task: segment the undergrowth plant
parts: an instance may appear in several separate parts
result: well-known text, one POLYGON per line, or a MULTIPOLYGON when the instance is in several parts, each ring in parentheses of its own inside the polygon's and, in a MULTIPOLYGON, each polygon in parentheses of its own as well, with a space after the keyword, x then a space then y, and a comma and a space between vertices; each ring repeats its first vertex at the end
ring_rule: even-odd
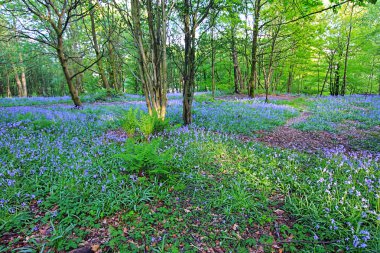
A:
POLYGON ((123 130, 130 136, 133 136, 135 133, 138 126, 138 115, 140 111, 141 110, 135 109, 131 107, 127 112, 127 113, 124 120, 123 119, 122 126, 123 130))
POLYGON ((131 137, 137 137, 141 136, 147 141, 150 139, 151 135, 160 132, 164 131, 165 129, 169 127, 169 122, 167 119, 163 120, 158 117, 157 113, 153 113, 153 115, 150 115, 136 108, 137 109, 130 108, 127 113, 122 123, 122 127, 127 134, 131 137))
POLYGON ((133 139, 128 139, 125 145, 126 149, 124 153, 118 154, 117 157, 125 161, 126 170, 128 173, 137 174, 141 177, 145 176, 148 177, 166 178, 172 172, 172 168, 170 162, 173 157, 173 149, 165 150, 160 150, 160 139, 155 139, 148 143, 135 143, 133 139))

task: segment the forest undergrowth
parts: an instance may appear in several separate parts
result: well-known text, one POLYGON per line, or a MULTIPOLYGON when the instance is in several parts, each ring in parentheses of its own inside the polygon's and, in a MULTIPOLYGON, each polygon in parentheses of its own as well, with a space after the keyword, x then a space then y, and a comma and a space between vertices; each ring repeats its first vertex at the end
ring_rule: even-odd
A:
POLYGON ((65 99, 0 99, 0 131, 0 252, 380 252, 380 173, 379 169, 380 149, 380 96, 312 97, 270 98, 270 103, 265 103, 263 98, 252 99, 224 97, 214 100, 208 93, 195 97, 192 126, 181 126, 181 102, 175 95, 170 98, 166 120, 162 122, 147 114, 144 102, 136 96, 128 95, 114 100, 86 104, 81 110, 72 110, 65 99))

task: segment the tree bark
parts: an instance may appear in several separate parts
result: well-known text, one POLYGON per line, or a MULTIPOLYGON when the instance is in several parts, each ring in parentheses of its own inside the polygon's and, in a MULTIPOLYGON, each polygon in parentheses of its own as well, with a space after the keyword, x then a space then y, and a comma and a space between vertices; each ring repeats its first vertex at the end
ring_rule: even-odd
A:
POLYGON ((294 67, 292 63, 290 66, 290 68, 287 81, 287 92, 288 94, 291 93, 291 88, 293 80, 293 69, 294 67))
POLYGON ((253 31, 252 42, 252 51, 251 56, 252 60, 251 69, 251 74, 248 86, 248 93, 249 97, 253 98, 255 95, 255 91, 257 83, 257 66, 256 66, 258 61, 257 56, 258 40, 259 26, 259 22, 261 6, 261 0, 255 0, 254 21, 253 31))
POLYGON ((22 95, 23 97, 27 97, 28 94, 27 89, 26 77, 25 72, 25 68, 23 64, 23 59, 21 53, 19 55, 21 70, 21 77, 22 91, 22 95))
POLYGON ((211 33, 211 51, 212 49, 211 56, 211 65, 212 83, 212 97, 215 98, 215 53, 214 30, 214 24, 212 24, 211 33))
POLYGON ((374 71, 375 61, 375 56, 374 54, 371 66, 371 73, 369 77, 369 83, 370 89, 369 94, 372 94, 373 84, 374 71))
POLYGON ((146 8, 148 16, 149 42, 149 47, 147 51, 143 42, 143 35, 140 21, 141 17, 140 4, 139 0, 131 0, 131 13, 133 25, 133 34, 136 46, 137 46, 139 57, 139 71, 148 110, 150 114, 156 113, 159 119, 165 120, 167 101, 167 77, 166 32, 167 19, 166 12, 166 1, 157 2, 153 7, 153 0, 148 0, 146 3, 146 8), (150 51, 150 54, 145 53, 150 51), (159 11, 161 6, 161 12, 159 11))
POLYGON ((23 97, 23 87, 20 79, 18 73, 16 66, 13 64, 12 64, 15 77, 16 85, 17 85, 18 97, 23 97))
POLYGON ((183 90, 183 116, 184 124, 187 125, 192 123, 192 116, 191 112, 193 99, 192 97, 194 93, 194 84, 192 76, 193 61, 192 60, 192 33, 190 29, 190 0, 184 0, 184 22, 185 44, 184 67, 183 77, 184 81, 183 90))
POLYGON ((104 71, 102 59, 103 56, 101 52, 98 44, 98 40, 96 32, 95 19, 95 7, 93 7, 90 12, 91 28, 92 41, 97 60, 97 64, 99 72, 99 74, 102 80, 103 86, 106 90, 107 92, 107 96, 110 96, 111 94, 110 86, 104 71))
POLYGON ((64 73, 65 78, 69 88, 69 92, 74 103, 75 107, 79 107, 83 105, 78 95, 78 92, 72 80, 72 75, 69 68, 67 60, 64 54, 63 38, 62 33, 58 33, 61 34, 58 38, 57 48, 56 49, 60 64, 64 73))
POLYGON ((6 75, 7 77, 7 96, 8 98, 12 97, 11 91, 10 88, 10 80, 8 72, 6 75))
POLYGON ((344 96, 346 91, 347 73, 348 58, 349 52, 350 41, 351 37, 352 25, 352 18, 353 14, 354 4, 352 4, 350 16, 349 27, 349 31, 347 37, 346 47, 345 54, 344 68, 343 79, 341 90, 341 95, 344 96))
POLYGON ((266 74, 265 67, 263 67, 264 74, 265 92, 265 101, 266 103, 270 101, 268 100, 269 90, 271 83, 273 72, 273 67, 274 57, 276 42, 278 35, 280 31, 281 26, 279 24, 275 29, 272 39, 271 48, 271 50, 269 55, 268 70, 266 74))
POLYGON ((242 85, 242 81, 243 82, 240 69, 238 59, 236 48, 235 33, 235 27, 233 26, 231 26, 231 51, 233 63, 234 73, 234 92, 238 94, 240 94, 240 89, 242 85))
POLYGON ((334 80, 334 85, 333 94, 334 96, 338 96, 339 95, 340 79, 340 65, 339 61, 336 65, 334 75, 335 75, 334 80))
POLYGON ((327 69, 323 84, 322 83, 322 87, 320 91, 320 96, 324 95, 323 94, 323 90, 324 92, 325 85, 327 82, 329 74, 331 70, 331 63, 329 63, 328 69, 327 69))

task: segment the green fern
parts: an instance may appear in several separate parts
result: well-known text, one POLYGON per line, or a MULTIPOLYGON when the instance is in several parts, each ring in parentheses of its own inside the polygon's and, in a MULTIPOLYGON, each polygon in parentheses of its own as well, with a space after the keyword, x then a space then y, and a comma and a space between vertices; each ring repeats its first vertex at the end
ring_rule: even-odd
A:
POLYGON ((117 157, 125 161, 127 171, 131 173, 136 173, 140 175, 140 176, 144 175, 148 177, 154 176, 159 178, 168 176, 171 172, 172 168, 170 165, 170 161, 172 160, 173 156, 172 150, 161 151, 159 147, 160 145, 160 139, 155 139, 148 143, 136 143, 130 139, 125 143, 126 151, 122 154, 117 155, 117 157))
POLYGON ((164 130, 170 126, 168 120, 162 120, 158 118, 157 113, 150 115, 138 109, 130 108, 127 113, 123 122, 122 123, 122 127, 127 134, 131 137, 135 137, 137 135, 142 135, 144 139, 148 141, 152 134, 164 131, 164 130))
POLYGON ((138 120, 138 116, 140 113, 141 112, 137 109, 130 108, 127 112, 127 113, 123 122, 122 123, 122 127, 125 132, 130 136, 133 136, 135 133, 138 126, 139 121, 138 120))
POLYGON ((140 119, 138 123, 139 129, 147 141, 151 135, 152 135, 154 131, 155 121, 156 121, 154 116, 150 116, 149 114, 143 114, 140 118, 140 119))

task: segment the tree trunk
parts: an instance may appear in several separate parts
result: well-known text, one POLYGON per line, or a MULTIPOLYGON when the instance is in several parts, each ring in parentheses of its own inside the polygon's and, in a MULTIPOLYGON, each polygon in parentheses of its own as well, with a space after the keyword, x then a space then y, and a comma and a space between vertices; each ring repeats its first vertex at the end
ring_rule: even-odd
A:
POLYGON ((261 4, 261 0, 255 0, 254 21, 253 31, 252 42, 252 49, 251 58, 252 56, 251 74, 248 86, 248 93, 249 97, 253 98, 255 95, 254 91, 255 92, 257 81, 257 53, 258 43, 259 23, 261 4))
POLYGON ((348 58, 349 52, 349 48, 351 36, 352 26, 352 18, 353 14, 354 4, 352 4, 350 16, 349 29, 349 31, 347 37, 346 47, 344 65, 344 69, 343 80, 341 90, 341 95, 344 96, 346 91, 347 70, 348 58))
POLYGON ((6 76, 7 76, 7 96, 8 98, 12 97, 11 91, 10 88, 10 80, 8 72, 6 76))
POLYGON ((96 36, 95 17, 95 7, 93 7, 90 12, 91 26, 91 30, 93 46, 96 55, 97 61, 98 59, 97 64, 98 68, 100 77, 101 77, 103 85, 107 92, 107 96, 110 96, 111 94, 109 83, 106 76, 104 71, 102 59, 103 55, 100 53, 100 49, 98 43, 97 34, 96 36))
POLYGON ((290 68, 287 81, 287 92, 288 94, 291 93, 291 88, 293 80, 293 69, 294 67, 292 63, 290 66, 290 68))
POLYGON ((167 100, 168 83, 167 70, 167 54, 166 50, 167 48, 166 44, 167 36, 167 19, 166 6, 166 2, 165 0, 161 0, 161 8, 162 14, 161 12, 162 17, 161 30, 160 38, 161 42, 161 48, 159 54, 161 54, 162 60, 161 72, 162 80, 160 90, 160 95, 159 97, 160 101, 159 101, 161 109, 159 117, 161 119, 165 119, 166 114, 167 100))
POLYGON ((272 39, 271 48, 271 50, 269 55, 268 70, 266 74, 265 67, 263 66, 264 75, 265 91, 266 98, 265 101, 266 103, 270 101, 268 99, 270 84, 271 86, 273 71, 274 54, 275 50, 276 42, 281 26, 279 24, 275 29, 272 39))
POLYGON ((17 84, 18 97, 23 97, 23 88, 22 84, 18 75, 18 72, 16 66, 13 64, 12 64, 15 76, 16 86, 17 84))
POLYGON ((192 116, 191 112, 193 97, 192 99, 194 86, 193 87, 192 66, 193 62, 192 61, 192 33, 190 30, 190 0, 184 0, 184 22, 185 44, 184 66, 183 75, 184 80, 183 91, 183 116, 184 124, 187 125, 192 123, 192 116))
POLYGON ((66 57, 65 57, 63 49, 63 42, 62 33, 58 38, 57 49, 56 47, 58 57, 67 83, 69 88, 69 92, 73 101, 75 105, 75 107, 79 107, 83 105, 82 104, 78 95, 78 92, 72 80, 72 75, 69 68, 66 57))
POLYGON ((331 71, 331 64, 329 63, 328 69, 327 69, 323 84, 322 83, 322 87, 320 91, 320 96, 324 95, 323 94, 323 90, 324 92, 325 85, 327 82, 329 74, 331 71))
POLYGON ((112 40, 107 43, 108 48, 109 60, 109 75, 112 80, 112 86, 113 86, 115 90, 120 91, 121 89, 121 85, 119 81, 118 74, 120 72, 116 64, 114 49, 112 44, 112 40))
POLYGON ((212 86, 212 97, 215 98, 215 54, 214 31, 214 24, 212 24, 211 35, 211 51, 212 49, 211 56, 211 62, 212 86))
POLYGON ((373 56, 373 58, 371 68, 371 73, 369 77, 369 79, 370 89, 369 94, 372 94, 373 84, 374 71, 375 61, 375 56, 373 56))
POLYGON ((335 71, 334 75, 335 75, 334 81, 334 85, 333 94, 334 96, 338 96, 339 95, 340 79, 340 75, 339 70, 340 72, 340 66, 339 61, 336 65, 335 71))
POLYGON ((318 54, 317 70, 317 96, 319 95, 320 89, 320 51, 318 54))
POLYGON ((137 46, 139 57, 139 71, 148 110, 150 114, 156 113, 159 119, 164 120, 166 114, 167 98, 167 78, 166 31, 167 18, 166 15, 166 2, 161 0, 161 12, 159 12, 158 4, 154 8, 152 5, 152 0, 148 0, 146 3, 148 18, 149 40, 149 50, 144 49, 143 34, 141 28, 141 21, 140 4, 139 0, 132 0, 131 5, 131 13, 133 25, 133 34, 135 42, 137 46), (150 51, 150 54, 145 53, 150 51))
POLYGON ((233 62, 234 74, 234 92, 238 94, 240 94, 240 88, 242 85, 242 79, 241 72, 239 66, 238 58, 236 49, 235 32, 235 27, 233 26, 231 26, 231 53, 233 62))
POLYGON ((249 76, 249 64, 248 43, 249 34, 248 31, 249 22, 248 15, 249 10, 248 9, 248 0, 244 0, 245 14, 245 25, 244 29, 245 33, 244 48, 245 67, 244 78, 243 83, 243 87, 241 87, 241 90, 245 90, 245 84, 247 83, 249 76))
POLYGON ((27 89, 26 78, 25 71, 25 67, 23 65, 23 59, 21 53, 19 54, 21 69, 21 77, 22 91, 22 95, 23 97, 27 97, 28 94, 27 89))

